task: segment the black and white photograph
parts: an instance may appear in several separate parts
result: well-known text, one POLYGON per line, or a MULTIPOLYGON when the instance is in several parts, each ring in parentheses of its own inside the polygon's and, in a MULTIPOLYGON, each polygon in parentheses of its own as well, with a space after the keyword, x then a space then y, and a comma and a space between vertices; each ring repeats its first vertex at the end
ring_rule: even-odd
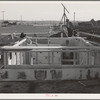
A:
POLYGON ((59 97, 59 94, 55 93, 69 94, 76 93, 81 94, 100 93, 100 1, 95 1, 97 2, 91 1, 86 2, 84 1, 55 1, 44 1, 46 2, 40 1, 36 2, 36 1, 8 1, 0 1, 0 93, 27 93, 32 94, 37 93, 45 93, 45 97, 59 97))

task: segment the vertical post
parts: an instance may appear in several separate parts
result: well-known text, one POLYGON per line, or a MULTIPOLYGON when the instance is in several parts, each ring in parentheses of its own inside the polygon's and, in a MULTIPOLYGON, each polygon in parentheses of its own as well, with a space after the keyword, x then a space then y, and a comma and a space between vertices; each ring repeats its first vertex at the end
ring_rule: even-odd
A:
POLYGON ((95 54, 94 50, 92 53, 91 51, 91 56, 92 56, 91 60, 92 60, 91 64, 94 65, 95 63, 95 61, 96 57, 94 60, 95 54))
POLYGON ((74 13, 74 28, 75 26, 75 11, 74 13))
POLYGON ((29 64, 32 65, 31 61, 32 57, 32 52, 29 52, 29 64))
POLYGON ((18 56, 17 55, 17 51, 16 54, 16 66, 18 63, 17 62, 18 56))
POLYGON ((48 51, 48 64, 50 64, 50 51, 48 51))
POLYGON ((77 52, 73 52, 73 65, 76 65, 75 53, 77 52))
POLYGON ((37 45, 37 36, 36 38, 36 47, 37 45))
POLYGON ((10 53, 12 54, 11 64, 14 65, 16 65, 16 57, 15 52, 10 53))
POLYGON ((22 24, 22 15, 21 17, 21 26, 22 24))
POLYGON ((22 64, 20 62, 20 52, 16 52, 16 64, 18 65, 22 64))
POLYGON ((3 22, 4 20, 4 15, 5 11, 2 11, 2 12, 3 22))
POLYGON ((20 59, 20 66, 22 63, 22 55, 20 51, 19 54, 20 58, 19 56, 20 59))
POLYGON ((11 64, 12 66, 14 62, 13 53, 14 52, 11 52, 11 64))
POLYGON ((38 51, 36 51, 36 64, 38 64, 38 51))
POLYGON ((54 52, 52 50, 52 64, 54 64, 54 52))
POLYGON ((25 57, 26 52, 24 50, 23 55, 23 64, 26 64, 25 57))
POLYGON ((79 54, 80 56, 80 52, 77 51, 76 54, 77 52, 77 63, 75 64, 79 65, 80 63, 80 59, 79 61, 80 57, 79 54))
POLYGON ((4 51, 4 68, 7 68, 7 51, 4 51))
POLYGON ((64 26, 65 24, 66 19, 65 16, 65 7, 64 9, 64 26))
POLYGON ((63 33, 61 33, 61 38, 63 38, 63 33))
POLYGON ((94 59, 95 57, 94 61, 94 65, 98 65, 97 64, 98 59, 97 58, 98 52, 96 50, 95 54, 94 59))
POLYGON ((87 64, 90 65, 89 56, 90 58, 90 53, 91 52, 87 51, 87 64))
POLYGON ((50 38, 48 38, 48 45, 49 47, 50 39, 50 38))
POLYGON ((30 62, 31 60, 30 64, 33 65, 33 52, 30 52, 30 62))
POLYGON ((59 62, 60 66, 62 62, 61 63, 62 59, 62 56, 60 51, 58 51, 59 56, 59 60, 60 64, 59 62))
POLYGON ((21 52, 21 63, 23 66, 23 60, 24 56, 23 58, 23 52, 21 52))

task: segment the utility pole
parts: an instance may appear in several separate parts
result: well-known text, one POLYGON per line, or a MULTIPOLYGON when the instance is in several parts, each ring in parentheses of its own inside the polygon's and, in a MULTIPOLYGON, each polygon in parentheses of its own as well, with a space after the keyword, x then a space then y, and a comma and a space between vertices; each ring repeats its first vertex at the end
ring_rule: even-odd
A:
POLYGON ((2 11, 2 16, 4 22, 4 15, 5 11, 2 11))
POLYGON ((33 18, 32 20, 32 26, 33 24, 33 18))
POLYGON ((22 15, 21 17, 21 25, 22 23, 22 15))
POLYGON ((75 26, 75 11, 74 13, 74 28, 75 26))

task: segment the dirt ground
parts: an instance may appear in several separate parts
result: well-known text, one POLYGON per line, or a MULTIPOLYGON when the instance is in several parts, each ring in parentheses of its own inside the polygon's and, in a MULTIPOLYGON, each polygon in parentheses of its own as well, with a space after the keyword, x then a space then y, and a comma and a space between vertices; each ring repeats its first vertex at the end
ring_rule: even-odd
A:
POLYGON ((80 81, 46 81, 42 82, 38 81, 34 81, 30 82, 0 82, 0 93, 100 93, 100 84, 96 85, 87 86, 83 86, 83 85, 78 82, 80 81))

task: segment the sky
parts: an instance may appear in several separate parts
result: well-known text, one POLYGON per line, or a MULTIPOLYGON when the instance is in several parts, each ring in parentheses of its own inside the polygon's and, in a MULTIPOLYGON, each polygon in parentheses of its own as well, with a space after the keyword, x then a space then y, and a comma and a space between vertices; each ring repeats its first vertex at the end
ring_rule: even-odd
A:
POLYGON ((28 1, 24 2, 18 1, 19 2, 15 1, 11 2, 10 1, 6 2, 0 1, 0 20, 2 20, 3 18, 3 12, 1 11, 5 11, 4 13, 4 20, 21 20, 22 17, 22 20, 28 20, 33 21, 40 20, 44 21, 42 20, 61 20, 61 19, 63 12, 63 8, 61 4, 62 3, 63 3, 70 13, 69 14, 66 12, 68 18, 72 21, 74 20, 74 11, 75 13, 75 20, 84 21, 90 20, 92 19, 96 20, 100 20, 100 1, 92 2, 93 1, 84 2, 80 1, 74 2, 76 1, 71 2, 73 1, 69 1, 61 2, 62 1, 56 2, 58 1, 54 2, 45 2, 41 1, 37 2, 33 1, 29 2, 28 1))

